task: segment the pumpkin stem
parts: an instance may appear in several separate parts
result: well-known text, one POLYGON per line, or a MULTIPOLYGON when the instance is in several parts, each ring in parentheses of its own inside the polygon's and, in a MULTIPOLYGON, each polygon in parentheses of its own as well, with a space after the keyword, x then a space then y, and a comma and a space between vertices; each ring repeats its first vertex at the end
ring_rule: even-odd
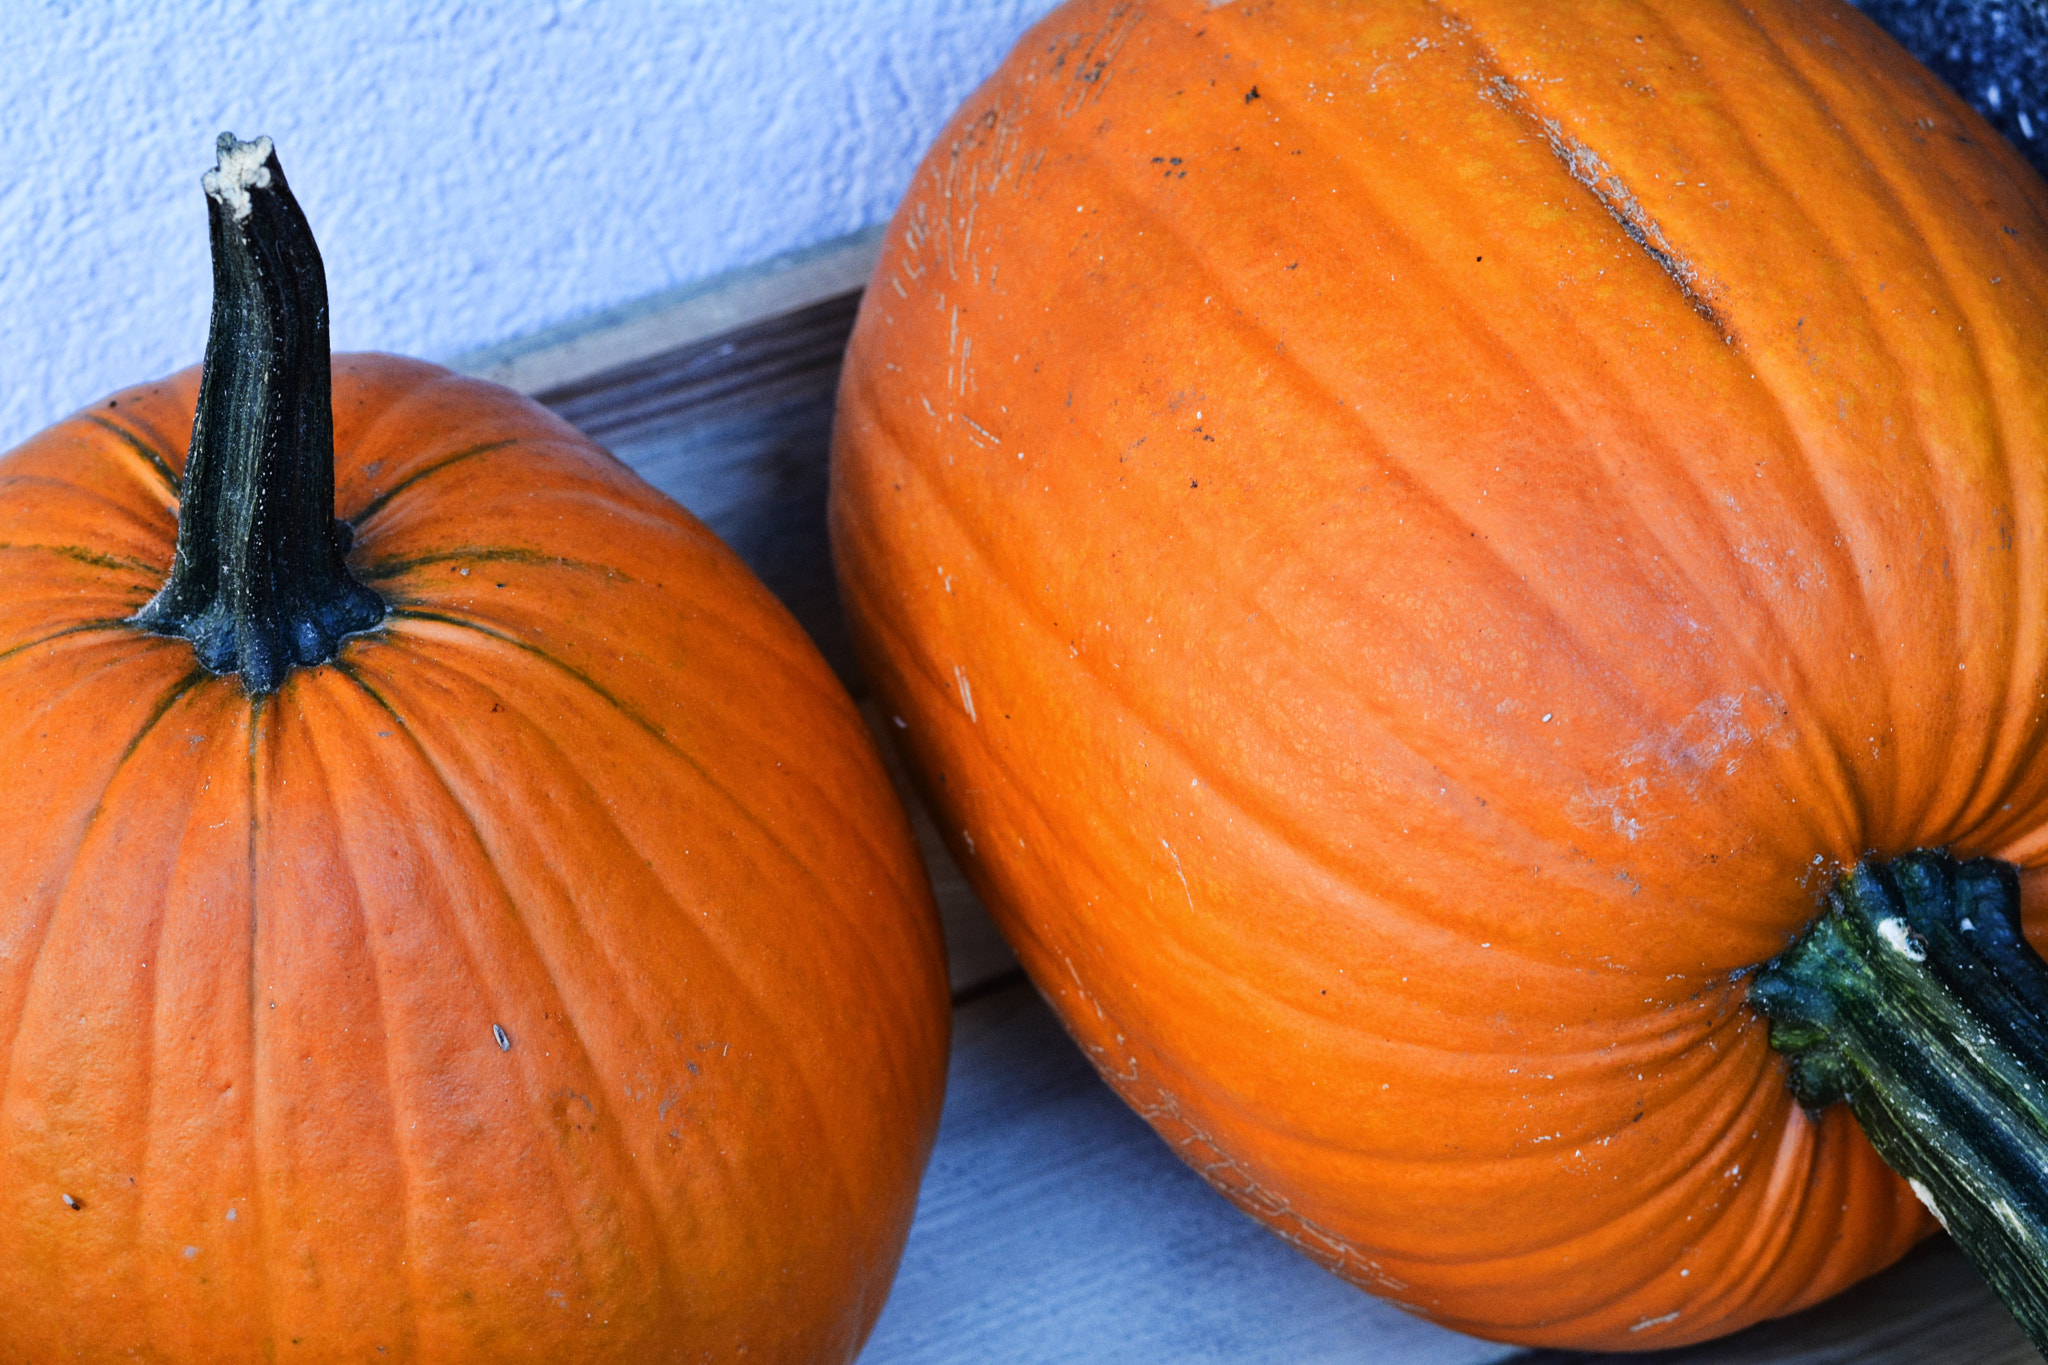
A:
POLYGON ((1792 1088, 1802 1104, 1814 1110, 1845 1099, 1877 1151, 1906 1180, 1990 1282, 2037 1347, 2048 1355, 2048 967, 2020 932, 2018 874, 2011 865, 1985 858, 1959 864, 1939 851, 1919 851, 1885 864, 1859 864, 1831 888, 1825 913, 1800 941, 1757 973, 1748 997, 1771 1021, 1770 1042, 1790 1059, 1792 1088))
POLYGON ((294 665, 317 665, 333 658, 343 637, 375 627, 385 616, 385 604, 345 568, 352 528, 334 517, 332 402, 326 287, 317 245, 265 136, 247 144, 224 132, 218 140, 218 166, 202 178, 209 205, 215 295, 191 444, 182 487, 177 546, 169 580, 132 620, 145 629, 190 641, 202 666, 217 674, 239 673, 244 691, 258 697, 276 690, 294 665))

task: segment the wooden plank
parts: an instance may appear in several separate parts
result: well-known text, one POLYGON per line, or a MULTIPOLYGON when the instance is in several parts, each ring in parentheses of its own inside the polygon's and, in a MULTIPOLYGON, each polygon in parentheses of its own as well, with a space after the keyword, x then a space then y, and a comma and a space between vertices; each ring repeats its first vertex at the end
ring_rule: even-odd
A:
POLYGON ((708 340, 864 287, 879 253, 884 228, 876 227, 687 286, 658 293, 525 338, 457 357, 450 367, 533 395, 554 391, 708 340))
MULTIPOLYGON (((1332 1280, 1211 1193, 1097 1078, 1030 991, 887 746, 893 777, 909 803, 945 920, 956 1003, 956 1040, 946 1116, 896 1290, 864 1360, 869 1365, 971 1360, 1072 1363, 1373 1361, 1377 1365, 1589 1365, 1597 1356, 1513 1351, 1427 1326, 1332 1280)), ((668 306, 623 311, 623 341, 592 327, 505 353, 540 358, 506 371, 708 522, 786 602, 857 696, 862 691, 834 588, 824 525, 829 433, 841 353, 858 304, 858 290, 825 268, 805 274, 773 266, 774 289, 739 276, 671 303, 668 331, 643 322, 668 306), (626 357, 601 369, 588 368, 600 356, 626 357), (702 317, 731 323, 704 333, 702 317)), ((1848 1365, 2013 1365, 2038 1358, 1953 1247, 1938 1241, 1885 1274, 1811 1311, 1699 1347, 1636 1358, 1659 1365, 1848 1365)), ((873 240, 846 243, 833 269, 845 270, 873 240)), ((892 722, 869 703, 869 724, 886 737, 892 722)))

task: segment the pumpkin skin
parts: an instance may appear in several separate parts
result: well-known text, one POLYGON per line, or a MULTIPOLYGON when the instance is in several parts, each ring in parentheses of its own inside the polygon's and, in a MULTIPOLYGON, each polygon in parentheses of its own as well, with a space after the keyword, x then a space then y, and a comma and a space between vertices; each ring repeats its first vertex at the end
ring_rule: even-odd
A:
POLYGON ((832 505, 835 551, 861 655, 965 867, 1036 982, 1105 1077, 1215 1187, 1331 1270, 1456 1329, 1527 1344, 1635 1350, 1699 1340, 1805 1306, 1891 1262, 1935 1225, 1842 1109, 1801 1111, 1744 982, 1800 933, 1841 867, 1926 846, 2048 864, 2048 613, 2047 192, 2012 149, 1858 14, 1822 2, 1082 3, 1044 20, 939 137, 894 222, 854 334, 841 391, 832 505))
POLYGON ((898 1260, 939 1113, 949 1014, 937 920, 907 826, 852 705, 794 622, 708 530, 559 420, 517 395, 410 360, 355 355, 334 362, 337 507, 357 532, 350 566, 391 605, 388 621, 260 700, 196 667, 191 646, 125 624, 168 571, 198 372, 122 393, 40 435, 1 460, 0 735, 0 1021, 8 1064, 0 1106, 0 1360, 850 1361, 879 1311, 898 1260))

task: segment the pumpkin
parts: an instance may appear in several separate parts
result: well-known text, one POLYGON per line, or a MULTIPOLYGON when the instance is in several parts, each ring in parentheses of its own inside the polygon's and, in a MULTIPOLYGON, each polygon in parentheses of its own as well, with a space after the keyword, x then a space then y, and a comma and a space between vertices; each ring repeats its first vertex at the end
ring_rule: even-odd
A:
POLYGON ((534 402, 433 366, 379 354, 328 358, 320 260, 269 147, 227 140, 209 186, 218 292, 206 367, 110 396, 0 459, 0 844, 0 1042, 7 1060, 0 1115, 0 1360, 847 1361, 858 1351, 892 1280, 938 1115, 949 1018, 937 921, 911 837, 856 710, 793 620, 702 525, 534 402))
MULTIPOLYGON (((1334 1272, 1457 1330, 1542 1346, 1645 1349, 1702 1339, 1805 1306, 1890 1263, 1936 1223, 1818 1078, 1797 1095, 1752 986, 1856 876, 1883 881, 1896 858, 1952 910, 1957 876, 2012 905, 2048 867, 2048 251, 2048 190, 2012 149, 1859 14, 1830 0, 1499 0, 1281 4, 1075 0, 1038 25, 937 139, 895 218, 853 334, 840 394, 832 494, 834 549, 861 657, 960 858, 1033 978, 1109 1083, 1227 1197, 1334 1272)), ((1906 963, 1933 931, 1891 908, 1861 938, 1906 963)), ((1830 1032, 1786 1005, 1782 1043, 1830 1032)))

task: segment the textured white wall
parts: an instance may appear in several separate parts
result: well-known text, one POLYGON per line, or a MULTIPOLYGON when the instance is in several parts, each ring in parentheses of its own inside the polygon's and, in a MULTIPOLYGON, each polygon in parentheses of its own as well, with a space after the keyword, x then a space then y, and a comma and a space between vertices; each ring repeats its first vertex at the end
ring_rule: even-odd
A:
POLYGON ((323 247, 336 349, 383 349, 442 359, 884 220, 938 126, 1053 0, 337 0, 291 4, 275 0, 0 0, 0 450, 108 391, 195 362, 203 347, 210 282, 200 181, 218 131, 268 135, 323 247))

